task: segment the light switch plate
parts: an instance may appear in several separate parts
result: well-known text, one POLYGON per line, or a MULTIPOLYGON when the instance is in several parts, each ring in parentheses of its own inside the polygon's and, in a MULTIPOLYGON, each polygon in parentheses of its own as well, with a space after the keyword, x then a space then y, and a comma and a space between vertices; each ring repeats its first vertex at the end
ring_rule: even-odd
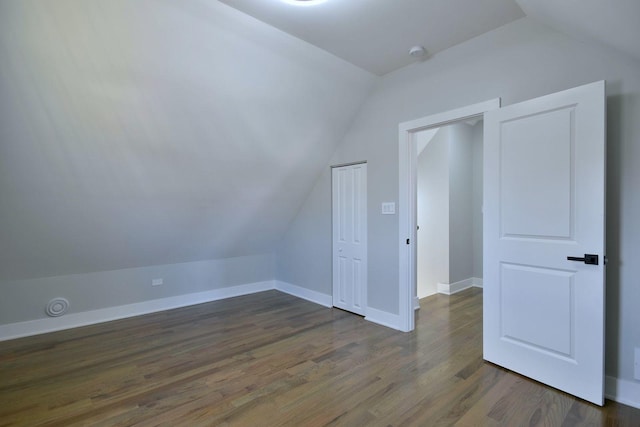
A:
POLYGON ((384 214, 395 214, 395 202, 386 202, 382 203, 381 213, 384 214))

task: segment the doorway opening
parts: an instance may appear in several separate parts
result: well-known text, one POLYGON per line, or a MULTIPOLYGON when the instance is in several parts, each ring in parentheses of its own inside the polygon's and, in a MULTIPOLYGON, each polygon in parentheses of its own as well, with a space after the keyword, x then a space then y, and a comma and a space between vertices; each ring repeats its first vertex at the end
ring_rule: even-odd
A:
POLYGON ((416 280, 416 161, 416 141, 419 131, 482 116, 484 121, 483 157, 483 276, 485 280, 483 296, 483 359, 599 405, 604 403, 604 326, 605 266, 597 262, 605 247, 605 165, 606 141, 605 82, 600 81, 499 108, 499 100, 429 117, 400 125, 399 179, 400 239, 406 238, 399 250, 400 312, 406 331, 416 328, 412 301, 416 280))
POLYGON ((418 225, 417 216, 418 147, 418 134, 426 130, 439 128, 456 123, 482 119, 485 112, 496 109, 500 107, 500 98, 445 112, 400 124, 399 129, 399 197, 398 203, 400 240, 399 245, 399 330, 410 331, 415 328, 415 310, 417 303, 418 292, 417 285, 417 229, 418 225))
POLYGON ((479 119, 474 119, 416 132, 417 178, 417 230, 416 283, 418 300, 437 293, 452 294, 468 288, 482 286, 482 170, 483 122, 479 119))

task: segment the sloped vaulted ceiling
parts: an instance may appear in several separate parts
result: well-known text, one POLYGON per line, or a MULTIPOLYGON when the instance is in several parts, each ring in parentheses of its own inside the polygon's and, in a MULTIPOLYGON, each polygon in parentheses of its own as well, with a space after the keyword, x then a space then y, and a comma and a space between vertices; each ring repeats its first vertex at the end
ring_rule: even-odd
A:
POLYGON ((422 44, 431 55, 524 16, 523 12, 513 0, 327 0, 312 7, 294 6, 283 0, 219 0, 227 4, 293 35, 307 41, 371 72, 381 75, 410 64, 414 61, 408 54, 409 47, 422 44))
POLYGON ((271 251, 331 155, 375 79, 371 74, 213 0, 55 0, 3 0, 0 4, 0 279, 38 277, 235 256, 271 251))

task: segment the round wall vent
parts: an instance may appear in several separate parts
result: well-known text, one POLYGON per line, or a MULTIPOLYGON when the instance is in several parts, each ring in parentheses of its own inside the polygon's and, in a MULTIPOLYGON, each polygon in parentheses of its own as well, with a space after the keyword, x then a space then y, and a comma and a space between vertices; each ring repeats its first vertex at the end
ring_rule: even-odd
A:
POLYGON ((60 316, 66 313, 68 309, 69 305, 69 301, 64 298, 55 298, 48 302, 45 310, 48 316, 55 317, 60 316))

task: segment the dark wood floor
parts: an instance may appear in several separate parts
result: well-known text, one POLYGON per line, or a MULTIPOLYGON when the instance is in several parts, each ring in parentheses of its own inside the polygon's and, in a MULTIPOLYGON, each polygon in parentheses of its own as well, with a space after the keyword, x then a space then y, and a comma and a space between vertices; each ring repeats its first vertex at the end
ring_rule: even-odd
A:
POLYGON ((450 297, 438 295, 423 300, 416 332, 402 333, 364 321, 360 317, 334 309, 328 309, 273 291, 82 328, 0 343, 0 426, 141 425, 342 426, 577 426, 640 426, 640 410, 610 402, 600 408, 481 361, 481 291, 474 289, 450 297))

